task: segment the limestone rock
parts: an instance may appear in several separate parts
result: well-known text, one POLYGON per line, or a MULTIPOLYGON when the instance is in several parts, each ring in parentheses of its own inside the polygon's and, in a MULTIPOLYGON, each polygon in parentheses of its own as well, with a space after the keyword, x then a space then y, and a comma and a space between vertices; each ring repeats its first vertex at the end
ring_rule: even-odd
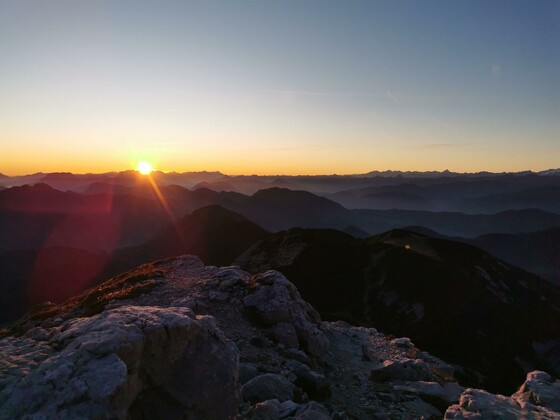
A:
POLYGON ((314 401, 312 401, 304 405, 303 405, 297 409, 294 417, 298 420, 330 420, 331 417, 329 411, 322 405, 314 401))
POLYGON ((445 414, 445 419, 486 418, 494 418, 515 419, 519 418, 538 419, 560 419, 560 381, 553 381, 547 373, 539 371, 528 372, 526 380, 519 390, 510 397, 499 395, 494 395, 482 390, 470 389, 465 390, 461 396, 459 403, 448 408, 445 414))
POLYGON ((272 400, 268 400, 258 403, 251 407, 247 414, 246 418, 254 420, 276 420, 280 419, 280 412, 281 406, 280 402, 276 399, 272 400))
POLYGON ((312 398, 316 400, 323 400, 331 396, 331 391, 330 385, 324 375, 321 374, 314 371, 307 365, 294 360, 289 362, 290 370, 296 377, 295 384, 302 389, 312 398))
POLYGON ((68 418, 84 416, 91 418, 127 418, 129 413, 148 414, 156 412, 169 415, 185 411, 194 416, 204 416, 210 418, 233 418, 237 411, 238 388, 237 383, 237 349, 217 330, 210 317, 196 317, 189 308, 164 308, 124 306, 87 318, 78 318, 67 321, 56 327, 47 330, 48 340, 35 342, 36 330, 18 338, 10 337, 0 340, 0 346, 3 356, 0 366, 2 389, 0 393, 0 418, 19 417, 29 413, 49 417, 68 418))
POLYGON ((243 384, 247 382, 253 378, 258 375, 258 371, 256 367, 250 364, 246 363, 240 363, 239 366, 239 383, 243 384))
POLYGON ((392 344, 397 346, 400 347, 408 348, 413 347, 413 345, 411 341, 408 337, 401 337, 399 338, 393 339, 391 342, 392 344))
POLYGON ((548 373, 540 371, 534 371, 528 373, 524 383, 517 392, 512 395, 512 398, 516 399, 520 404, 524 402, 542 406, 548 409, 555 411, 560 412, 560 380, 553 381, 551 377, 548 373))
POLYGON ((458 402, 463 390, 456 382, 450 382, 443 385, 437 382, 417 381, 413 382, 404 382, 402 385, 398 384, 394 386, 395 390, 408 392, 420 395, 422 397, 432 399, 438 399, 445 403, 450 404, 458 402))
POLYGON ((384 361, 382 366, 372 371, 371 375, 372 379, 379 381, 426 381, 434 377, 429 365, 428 365, 423 361, 418 359, 402 358, 393 360, 388 360, 384 361))
POLYGON ((260 321, 275 328, 276 335, 281 328, 281 336, 291 344, 295 343, 295 337, 291 337, 286 324, 292 326, 296 333, 298 341, 302 343, 306 351, 314 356, 321 356, 328 350, 328 341, 324 335, 319 329, 320 318, 316 311, 307 303, 303 300, 294 285, 287 280, 282 274, 274 271, 268 271, 253 278, 258 286, 254 292, 246 296, 243 300, 245 306, 254 310, 260 321))
POLYGON ((273 326, 272 331, 274 336, 278 342, 289 348, 299 348, 299 343, 298 339, 297 332, 293 325, 285 322, 280 322, 273 326))

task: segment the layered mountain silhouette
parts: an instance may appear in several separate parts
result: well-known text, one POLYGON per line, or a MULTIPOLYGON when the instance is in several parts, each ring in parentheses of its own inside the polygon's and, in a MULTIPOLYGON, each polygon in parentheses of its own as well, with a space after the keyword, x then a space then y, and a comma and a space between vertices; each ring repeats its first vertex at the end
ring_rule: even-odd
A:
POLYGON ((407 226, 422 226, 452 237, 473 237, 491 233, 528 233, 560 226, 560 215, 536 209, 526 209, 524 210, 509 210, 494 214, 466 214, 458 212, 434 212, 410 210, 353 210, 356 217, 356 225, 372 233, 377 233, 394 228, 401 228, 407 226))
POLYGON ((464 176, 452 176, 448 175, 436 177, 384 177, 380 176, 371 180, 370 185, 363 187, 338 191, 327 196, 348 208, 424 210, 433 211, 455 211, 469 213, 495 213, 507 210, 534 208, 556 213, 560 212, 560 178, 555 174, 548 175, 529 173, 519 173, 517 174, 487 174, 464 176))
POLYGON ((287 229, 294 226, 315 227, 327 227, 344 228, 353 218, 352 213, 340 205, 332 201, 305 191, 294 191, 282 188, 271 188, 261 190, 250 196, 232 193, 221 193, 219 204, 234 211, 244 215, 266 229, 274 231, 287 229))
POLYGON ((44 184, 38 184, 32 187, 28 186, 11 188, 0 192, 0 249, 10 250, 21 249, 35 249, 47 246, 71 247, 92 251, 110 252, 116 248, 146 241, 160 228, 171 220, 159 201, 135 195, 116 195, 108 194, 86 195, 56 190, 44 184))
POLYGON ((431 352, 461 366, 460 372, 464 381, 504 392, 509 391, 530 366, 547 368, 558 374, 558 357, 553 355, 560 343, 560 290, 534 275, 512 266, 471 245, 401 230, 394 230, 366 239, 357 239, 341 232, 330 230, 293 229, 275 234, 251 247, 235 261, 251 273, 273 268, 279 270, 292 280, 304 298, 314 305, 325 319, 342 319, 353 324, 375 326, 386 333, 407 336, 431 352))
POLYGON ((477 198, 466 199, 457 205, 457 209, 462 209, 469 212, 498 212, 507 209, 517 209, 536 208, 558 213, 560 210, 560 181, 553 185, 541 186, 540 187, 506 193, 500 192, 477 198))
POLYGON ((276 231, 299 227, 346 229, 349 225, 370 234, 410 225, 420 225, 450 236, 472 237, 492 233, 528 233, 560 226, 560 215, 533 209, 508 211, 490 215, 471 215, 460 213, 441 213, 406 210, 349 210, 330 200, 308 192, 277 188, 262 190, 250 196, 232 192, 218 192, 203 188, 189 190, 177 185, 160 186, 156 189, 148 181, 129 186, 99 183, 91 184, 84 194, 59 191, 44 184, 9 188, 0 192, 0 250, 33 249, 44 246, 76 247, 90 251, 105 251, 125 246, 139 245, 152 237, 158 229, 201 207, 216 204, 243 215, 261 226, 265 230, 276 231))
MULTIPOLYGON (((468 212, 473 213, 494 213, 505 210, 524 208, 539 208, 547 211, 558 212, 558 192, 560 188, 560 176, 559 169, 539 172, 497 173, 482 172, 478 173, 426 172, 412 172, 390 171, 354 175, 290 176, 262 176, 254 175, 230 176, 215 172, 164 173, 159 171, 152 172, 151 177, 159 186, 174 185, 195 189, 201 187, 218 191, 236 191, 250 196, 259 190, 276 187, 307 191, 321 195, 325 195, 348 208, 387 209, 391 204, 397 209, 468 212), (414 195, 413 200, 405 194, 414 195)), ((6 186, 40 183, 45 183, 62 191, 84 192, 91 183, 106 183, 117 186, 131 186, 148 180, 134 171, 125 171, 100 174, 43 173, 14 177, 2 177, 0 184, 6 186)))

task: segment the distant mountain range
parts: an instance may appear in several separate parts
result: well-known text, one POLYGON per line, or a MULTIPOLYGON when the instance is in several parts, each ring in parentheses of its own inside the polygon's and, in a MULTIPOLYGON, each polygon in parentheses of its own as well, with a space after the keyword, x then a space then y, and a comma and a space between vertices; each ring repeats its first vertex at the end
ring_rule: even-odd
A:
POLYGON ((367 187, 343 190, 325 196, 349 208, 425 210, 423 211, 452 211, 468 213, 494 213, 508 210, 534 208, 552 212, 560 212, 560 176, 553 174, 546 176, 533 174, 517 175, 508 174, 477 177, 399 179, 389 183, 387 178, 381 178, 367 187))
POLYGON ((450 236, 472 237, 492 233, 528 233, 560 226, 559 214, 536 209, 511 210, 492 214, 466 214, 458 212, 433 212, 409 210, 349 210, 331 200, 308 192, 277 188, 263 189, 250 196, 233 192, 218 192, 203 188, 191 190, 175 185, 158 187, 158 192, 143 178, 135 184, 128 186, 103 183, 90 184, 83 194, 59 191, 44 184, 9 188, 0 192, 0 249, 30 249, 46 245, 80 247, 87 250, 108 249, 139 244, 151 238, 156 231, 165 225, 201 207, 216 204, 241 214, 260 225, 265 230, 275 231, 298 227, 331 228, 343 230, 351 226, 372 235, 389 229, 413 225, 423 226, 450 236))
MULTIPOLYGON (((309 191, 320 195, 349 191, 386 186, 397 186, 404 183, 430 186, 438 184, 452 184, 456 185, 464 183, 482 185, 498 183, 507 184, 515 189, 517 185, 522 186, 529 180, 528 188, 551 182, 558 185, 558 181, 547 179, 560 177, 560 169, 552 169, 538 172, 527 171, 512 173, 493 173, 489 172, 469 173, 458 173, 447 171, 410 172, 402 171, 373 171, 366 174, 346 175, 326 175, 304 176, 276 175, 271 176, 247 175, 226 175, 219 172, 183 172, 185 173, 155 171, 151 175, 158 185, 179 185, 189 189, 202 187, 220 191, 233 191, 245 194, 252 194, 259 190, 275 187, 309 191)), ((91 183, 98 182, 130 186, 138 182, 138 174, 134 171, 125 171, 99 174, 43 173, 10 177, 0 177, 0 185, 9 187, 26 184, 45 183, 57 189, 83 192, 91 183)), ((507 192, 503 188, 492 192, 501 193, 507 192)), ((440 208, 440 210, 455 210, 451 208, 440 208)), ((483 187, 478 193, 484 192, 483 187)), ((379 209, 383 207, 370 207, 379 209)))
POLYGON ((472 237, 492 233, 527 233, 549 229, 559 226, 560 218, 558 214, 535 209, 505 211, 494 214, 466 214, 458 212, 436 212, 405 210, 354 210, 354 221, 356 226, 371 233, 378 233, 386 230, 413 225, 423 226, 453 237, 472 237))
POLYGON ((490 175, 504 174, 511 175, 524 175, 528 174, 551 175, 560 174, 560 169, 548 169, 550 170, 539 171, 535 172, 531 171, 509 172, 495 173, 487 171, 475 172, 471 173, 465 172, 462 173, 458 172, 453 172, 448 170, 440 171, 395 171, 391 170, 383 171, 372 171, 362 175, 357 176, 367 176, 372 177, 376 176, 387 177, 405 177, 409 178, 426 177, 447 177, 451 176, 456 177, 464 177, 468 176, 473 177, 482 177, 490 175))

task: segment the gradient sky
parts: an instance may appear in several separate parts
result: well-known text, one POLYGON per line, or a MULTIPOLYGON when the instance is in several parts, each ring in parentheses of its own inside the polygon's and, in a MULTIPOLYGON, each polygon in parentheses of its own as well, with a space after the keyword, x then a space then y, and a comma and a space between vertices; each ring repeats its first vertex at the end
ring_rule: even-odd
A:
POLYGON ((144 158, 163 171, 217 170, 232 174, 360 173, 378 169, 479 171, 540 170, 560 166, 560 1, 460 1, 318 1, 286 0, 278 1, 0 0, 0 173, 19 174, 41 171, 97 172, 128 169, 144 158))

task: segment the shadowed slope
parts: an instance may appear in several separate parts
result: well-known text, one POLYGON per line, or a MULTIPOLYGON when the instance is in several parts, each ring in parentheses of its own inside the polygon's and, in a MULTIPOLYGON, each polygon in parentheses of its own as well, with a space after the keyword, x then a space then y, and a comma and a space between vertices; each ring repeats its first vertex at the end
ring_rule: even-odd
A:
POLYGON ((560 286, 560 228, 552 228, 544 231, 522 234, 490 234, 477 237, 469 240, 469 242, 510 263, 539 275, 555 284, 560 286))
POLYGON ((296 229, 276 234, 252 247, 236 261, 248 271, 260 271, 268 268, 277 269, 289 276, 303 295, 328 319, 343 319, 356 324, 374 325, 388 333, 408 336, 430 351, 464 367, 463 376, 472 383, 483 383, 493 390, 508 391, 523 377, 524 371, 532 366, 544 366, 559 374, 557 362, 546 350, 556 341, 560 344, 560 290, 535 276, 500 261, 474 246, 400 230, 395 230, 363 240, 332 231, 296 229))
POLYGON ((115 266, 121 266, 123 270, 129 269, 145 261, 160 259, 188 253, 200 257, 206 264, 217 265, 224 265, 231 264, 233 260, 255 242, 267 236, 268 233, 255 224, 244 217, 219 206, 215 205, 201 208, 162 229, 149 241, 139 246, 127 248, 117 251, 114 256, 115 266))

